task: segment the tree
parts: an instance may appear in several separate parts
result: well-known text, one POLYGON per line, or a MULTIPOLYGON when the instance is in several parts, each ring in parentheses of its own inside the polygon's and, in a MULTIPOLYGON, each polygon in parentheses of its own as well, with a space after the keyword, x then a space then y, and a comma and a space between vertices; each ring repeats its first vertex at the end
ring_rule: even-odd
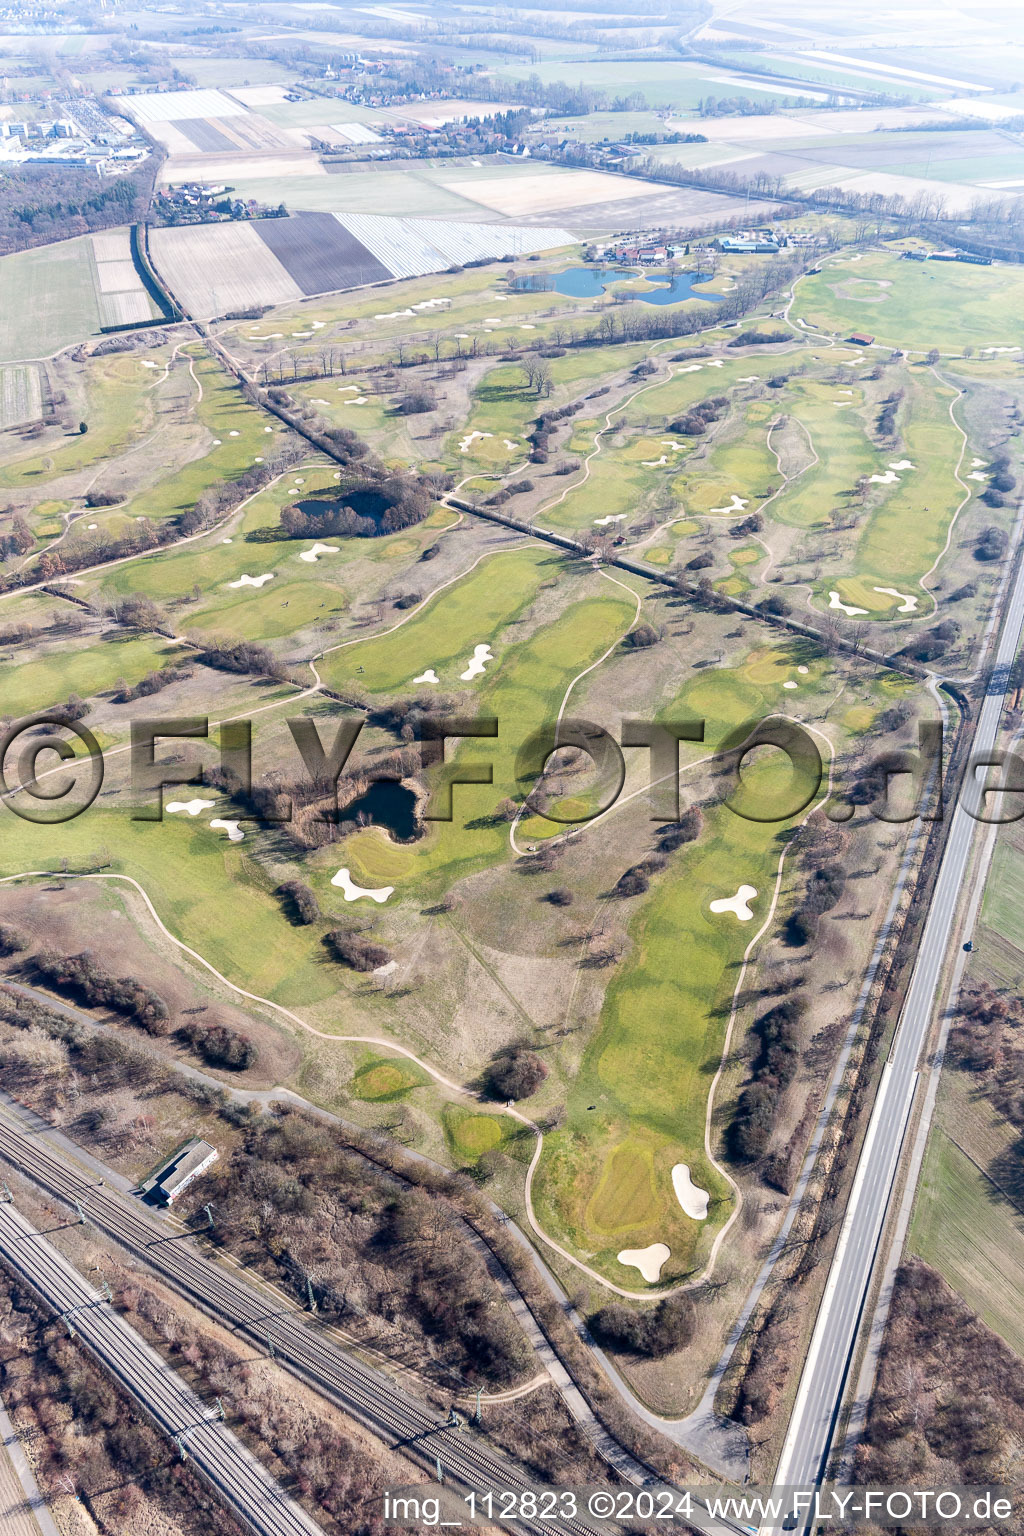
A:
POLYGON ((89 430, 87 422, 83 421, 80 421, 78 430, 80 435, 85 435, 89 430))
POLYGON ((941 355, 938 348, 933 347, 927 354, 926 361, 929 366, 935 366, 940 360, 941 355))

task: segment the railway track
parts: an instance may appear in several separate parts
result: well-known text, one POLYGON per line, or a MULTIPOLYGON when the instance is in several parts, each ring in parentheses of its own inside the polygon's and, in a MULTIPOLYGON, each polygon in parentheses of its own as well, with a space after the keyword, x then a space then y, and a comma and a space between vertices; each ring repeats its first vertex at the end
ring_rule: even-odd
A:
MULTIPOLYGON (((134 1255, 202 1311, 275 1358, 301 1380, 360 1421, 374 1433, 436 1475, 439 1464, 446 1481, 479 1495, 506 1489, 522 1492, 533 1485, 512 1463, 475 1438, 470 1429, 457 1430, 435 1416, 431 1409, 379 1372, 342 1350, 334 1341, 293 1312, 195 1250, 191 1236, 173 1233, 133 1203, 79 1172, 0 1115, 0 1157, 64 1204, 80 1209, 88 1221, 134 1255)), ((516 1521, 517 1527, 550 1536, 560 1532, 589 1536, 610 1526, 576 1519, 557 1522, 516 1521)))
POLYGON ((113 1308, 105 1296, 94 1289, 10 1201, 0 1204, 0 1258, 25 1286, 56 1312, 163 1432, 175 1440, 179 1448, 254 1536, 324 1536, 319 1526, 303 1512, 222 1421, 113 1308))

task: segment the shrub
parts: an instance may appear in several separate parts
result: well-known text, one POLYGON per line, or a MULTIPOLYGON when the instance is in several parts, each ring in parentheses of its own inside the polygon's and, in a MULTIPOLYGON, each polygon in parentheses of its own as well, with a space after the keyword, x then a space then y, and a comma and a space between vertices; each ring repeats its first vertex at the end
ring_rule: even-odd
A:
POLYGON ((619 879, 614 889, 614 894, 619 897, 626 898, 642 894, 649 889, 649 878, 641 866, 637 865, 626 871, 619 879))
POLYGON ((27 947, 28 941, 26 937, 19 929, 12 925, 0 922, 0 956, 9 956, 22 951, 27 947))
POLYGON ((487 1085, 492 1096, 498 1099, 517 1101, 532 1096, 547 1077, 548 1070, 545 1064, 534 1052, 523 1046, 514 1046, 497 1054, 488 1068, 487 1085))
POLYGON ((622 644, 625 649, 644 649, 652 647, 662 639, 662 632, 649 623, 640 623, 624 637, 622 644))
POLYGON ((276 894, 283 897, 295 921, 306 926, 316 921, 320 915, 320 909, 316 895, 308 885, 298 880, 289 880, 278 885, 276 894))
POLYGON ((591 1330, 599 1342, 628 1353, 651 1358, 660 1358, 688 1345, 694 1336, 696 1319, 694 1303, 687 1294, 665 1297, 653 1311, 639 1311, 619 1303, 612 1303, 598 1311, 590 1320, 591 1330))
POLYGON ((361 936, 345 930, 334 930, 326 936, 325 942, 334 959, 359 972, 369 972, 389 963, 392 957, 388 949, 361 936))
POLYGON ((225 1067, 237 1071, 245 1070, 257 1062, 258 1052, 253 1042, 235 1030, 221 1023, 208 1024, 195 1020, 180 1027, 178 1034, 186 1042, 210 1065, 225 1067))
POLYGON ((426 413, 436 409, 437 401, 434 395, 428 388, 416 388, 408 391, 400 397, 397 407, 399 413, 406 415, 426 413))
POLYGON ((562 887, 557 887, 549 892, 547 898, 548 902, 555 906, 562 907, 567 907, 572 904, 574 899, 573 894, 568 888, 562 887))

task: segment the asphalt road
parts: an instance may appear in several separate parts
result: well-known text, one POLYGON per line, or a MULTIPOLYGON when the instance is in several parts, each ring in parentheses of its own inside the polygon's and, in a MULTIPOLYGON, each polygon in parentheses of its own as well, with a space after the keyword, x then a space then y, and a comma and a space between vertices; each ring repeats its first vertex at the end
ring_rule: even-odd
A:
POLYGON ((201 1474, 211 1483, 243 1524, 258 1536, 324 1536, 319 1526, 301 1510, 221 1420, 215 1408, 203 1403, 168 1365, 60 1253, 10 1202, 0 1203, 0 1256, 5 1264, 54 1311, 63 1316, 75 1333, 168 1436, 175 1438, 201 1474))
MULTIPOLYGON (((918 1064, 934 1014, 943 968, 952 945, 964 937, 952 931, 956 909, 965 881, 977 822, 958 799, 950 811, 951 794, 946 806, 951 823, 904 1006, 882 1078, 805 1364, 791 1421, 776 1475, 776 1484, 816 1484, 823 1476, 841 1403, 880 1238, 918 1083, 918 1064)), ((979 711, 971 752, 975 761, 992 752, 1000 729, 1006 694, 1005 677, 1020 645, 1024 616, 1024 561, 1009 593, 995 656, 993 676, 979 711)))

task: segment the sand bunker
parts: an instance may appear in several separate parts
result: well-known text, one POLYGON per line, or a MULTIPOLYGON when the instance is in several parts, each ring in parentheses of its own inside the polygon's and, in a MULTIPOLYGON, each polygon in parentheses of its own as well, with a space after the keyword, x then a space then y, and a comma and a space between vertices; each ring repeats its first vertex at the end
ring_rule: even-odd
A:
POLYGON ((894 461, 889 464, 889 469, 895 471, 903 471, 916 469, 916 466, 910 461, 906 459, 894 461))
POLYGON ((874 474, 869 477, 870 483, 876 483, 886 485, 899 483, 899 476, 890 469, 883 474, 874 474))
POLYGON ((88 530, 94 530, 99 526, 95 523, 91 523, 87 525, 88 530))
POLYGON ((617 1256, 619 1262, 624 1265, 637 1268, 648 1283, 654 1283, 658 1281, 662 1267, 670 1256, 670 1249, 664 1243, 655 1243, 643 1249, 628 1249, 620 1251, 617 1256))
POLYGON ((738 382, 759 382, 759 376, 756 375, 752 376, 745 376, 739 379, 738 382))
POLYGON ((679 1204, 685 1214, 692 1219, 699 1221, 706 1220, 708 1214, 709 1192, 694 1184, 690 1175, 689 1166, 683 1162, 674 1166, 671 1173, 673 1188, 679 1204))
POLYGON ((367 404, 367 397, 363 395, 356 395, 353 399, 342 402, 341 403, 345 405, 350 405, 361 406, 367 404))
POLYGON ((609 515, 599 518, 593 519, 595 526, 606 526, 626 520, 628 514, 617 514, 613 515, 609 515))
POLYGON ((909 613, 915 611, 918 605, 918 598, 913 595, 903 593, 896 589, 878 586, 874 586, 873 590, 878 593, 902 600, 896 611, 900 613, 909 613))
POLYGON ((500 325, 503 323, 499 317, 486 317, 482 323, 486 325, 500 325))
POLYGON ((231 544, 234 540, 230 537, 224 537, 221 541, 222 544, 231 544))
POLYGON ((708 367, 719 368, 723 367, 725 364, 725 360, 721 359, 710 359, 707 364, 708 367))
POLYGON ((798 673, 806 676, 809 672, 809 668, 805 665, 799 665, 797 668, 798 673))
POLYGON ((261 588, 265 583, 274 578, 274 573, 265 573, 255 577, 244 573, 238 580, 227 583, 228 588, 236 589, 247 587, 261 588))
POLYGON ((263 430, 265 434, 270 434, 274 430, 269 426, 265 426, 263 430))
POLYGON ((971 467, 976 469, 984 466, 985 460, 978 458, 973 458, 971 462, 971 467))
POLYGON ((205 809, 214 807, 216 801, 197 798, 186 802, 170 802, 164 808, 169 813, 183 812, 193 817, 199 814, 205 809))
POLYGON ((146 359, 140 359, 140 365, 146 368, 150 368, 151 369, 156 368, 160 365, 154 361, 146 359))
POLYGON ((244 834, 240 828, 237 820, 215 819, 210 822, 211 829, 222 829, 226 831, 230 841, 235 842, 243 840, 244 834))
POLYGON ((518 444, 514 441, 503 439, 504 445, 508 450, 513 451, 518 447, 518 444))
POLYGON ((437 684, 439 679, 434 668, 428 668, 427 670, 412 680, 414 684, 419 683, 424 683, 437 684))
POLYGON ((486 663, 493 659, 490 646, 486 644, 477 644, 474 649, 473 657, 469 661, 466 670, 460 674, 460 680, 467 681, 484 674, 486 663))
POLYGON ((849 616, 866 615, 869 610, 842 602, 839 593, 835 591, 829 591, 829 608, 836 610, 841 610, 849 616))
POLYGON ((342 868, 332 877, 331 884, 341 888, 346 901, 351 901, 364 897, 368 898, 380 904, 386 902, 395 889, 392 885, 376 889, 370 889, 361 887, 352 880, 348 868, 342 868))
POLYGON ((349 385, 347 386, 339 386, 337 392, 342 393, 359 393, 359 386, 353 385, 349 385))
POLYGON ((414 311, 410 308, 403 309, 384 313, 377 313, 374 318, 378 320, 383 320, 402 317, 413 317, 414 311))
POLYGON ((238 437, 240 434, 238 430, 233 429, 229 431, 229 437, 238 437))
POLYGON ((218 446, 222 445, 222 440, 218 439, 213 439, 213 446, 218 446))
POLYGON ((316 542, 311 549, 300 553, 298 557, 302 561, 308 563, 313 563, 317 562, 320 555, 329 552, 338 552, 338 547, 316 542))
POLYGON ((313 331, 300 331, 291 333, 292 337, 295 338, 307 339, 313 335, 313 331))
POLYGON ((486 432, 472 431, 461 439, 458 446, 461 453, 468 452, 474 441, 478 439, 492 438, 493 434, 486 432))
POLYGON ((979 482, 984 482, 987 477, 985 473, 978 471, 976 471, 969 474, 967 478, 979 482))
POLYGON ((731 505, 709 509, 712 514, 723 514, 739 512, 744 510, 748 504, 748 498, 742 498, 734 493, 731 498, 731 505))
POLYGON ((795 681, 788 680, 783 683, 783 687, 788 690, 796 689, 798 685, 795 681))
POLYGON ((696 363, 683 367, 676 371, 680 374, 686 374, 700 371, 703 367, 703 363, 696 363))
POLYGON ((741 884, 734 896, 726 898, 720 898, 710 902, 710 910, 716 914, 731 912, 736 916, 738 920, 744 922, 752 919, 753 913, 748 903, 757 896, 757 888, 746 884, 741 884))
POLYGON ((669 460, 667 455, 662 455, 659 459, 652 461, 642 461, 643 467, 659 467, 667 464, 669 460))

